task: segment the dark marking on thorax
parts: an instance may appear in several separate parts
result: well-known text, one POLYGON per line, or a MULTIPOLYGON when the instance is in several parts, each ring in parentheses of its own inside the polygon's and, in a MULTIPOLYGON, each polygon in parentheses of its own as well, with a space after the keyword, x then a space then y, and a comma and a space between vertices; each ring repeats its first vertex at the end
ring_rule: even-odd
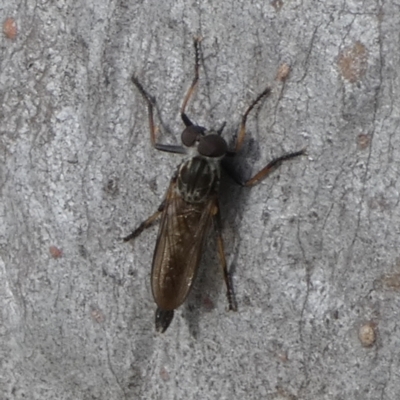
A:
POLYGON ((220 176, 219 161, 214 160, 199 156, 197 156, 181 164, 178 175, 178 189, 184 200, 190 203, 200 203, 206 201, 211 193, 213 193, 218 189, 220 176))

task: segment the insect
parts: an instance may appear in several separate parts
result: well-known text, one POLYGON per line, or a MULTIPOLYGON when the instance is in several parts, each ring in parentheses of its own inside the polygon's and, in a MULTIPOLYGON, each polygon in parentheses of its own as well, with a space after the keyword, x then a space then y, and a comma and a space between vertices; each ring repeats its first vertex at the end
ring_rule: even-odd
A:
MULTIPOLYGON (((135 75, 131 80, 147 104, 151 142, 154 148, 161 151, 188 155, 187 159, 181 163, 171 180, 164 199, 156 212, 143 222, 130 234, 123 239, 127 242, 137 237, 160 218, 161 220, 152 263, 151 281, 152 293, 157 307, 155 315, 156 330, 164 333, 173 319, 174 311, 184 302, 190 291, 197 273, 207 232, 212 224, 216 232, 218 253, 226 287, 229 309, 236 311, 237 307, 225 256, 218 194, 221 172, 221 162, 224 157, 232 157, 241 149, 245 137, 247 116, 256 105, 272 91, 268 86, 252 103, 243 114, 234 150, 229 150, 227 142, 221 136, 225 123, 219 130, 207 129, 193 123, 185 113, 187 105, 198 83, 200 66, 199 57, 200 39, 194 39, 195 58, 194 78, 184 98, 181 108, 181 117, 185 127, 181 135, 182 145, 170 145, 158 143, 156 139, 156 130, 154 119, 155 100, 148 94, 135 75)), ((252 186, 259 182, 283 162, 305 154, 305 149, 282 156, 273 160, 250 179, 244 180, 232 175, 232 171, 227 171, 237 183, 243 186, 252 186)))

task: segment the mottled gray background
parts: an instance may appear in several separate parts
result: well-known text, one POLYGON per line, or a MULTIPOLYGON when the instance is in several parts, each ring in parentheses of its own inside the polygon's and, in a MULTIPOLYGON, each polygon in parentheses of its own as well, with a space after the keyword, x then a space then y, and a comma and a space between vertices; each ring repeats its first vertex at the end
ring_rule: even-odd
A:
POLYGON ((0 18, 14 17, 18 31, 15 38, 1 35, 0 106, 0 218, 0 399, 202 399, 398 399, 400 391, 400 346, 399 169, 400 3, 393 1, 228 1, 212 2, 99 0, 10 2, 0 1, 0 18), (227 312, 227 302, 215 247, 215 236, 211 234, 195 289, 164 335, 154 333, 154 306, 149 283, 156 228, 150 229, 130 245, 119 240, 153 212, 161 202, 171 176, 182 157, 155 151, 150 145, 145 104, 129 80, 133 71, 157 101, 164 130, 163 143, 177 143, 182 127, 178 110, 193 73, 193 36, 203 35, 200 86, 187 112, 193 120, 208 127, 218 127, 226 120, 225 138, 233 138, 246 105, 269 83, 274 92, 249 118, 248 135, 238 168, 248 176, 282 153, 307 147, 308 156, 287 163, 256 188, 242 190, 229 182, 223 185, 224 237, 239 309, 237 313, 227 312), (285 85, 274 80, 281 63, 291 64, 291 73, 285 85), (362 326, 377 337, 359 339, 362 326))

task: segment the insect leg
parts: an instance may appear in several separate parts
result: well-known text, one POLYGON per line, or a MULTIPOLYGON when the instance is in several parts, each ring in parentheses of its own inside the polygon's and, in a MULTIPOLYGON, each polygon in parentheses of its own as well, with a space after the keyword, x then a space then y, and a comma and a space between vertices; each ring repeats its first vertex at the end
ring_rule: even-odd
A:
POLYGON ((197 37, 194 39, 195 57, 195 75, 193 79, 192 83, 185 96, 181 109, 181 115, 184 122, 186 126, 188 126, 192 124, 185 114, 185 111, 188 103, 196 88, 199 78, 199 69, 200 61, 199 44, 202 38, 197 37), (187 125, 187 122, 189 122, 189 125, 187 125))
POLYGON ((242 118, 238 135, 236 143, 235 152, 238 152, 242 146, 246 132, 246 123, 248 115, 260 100, 267 96, 271 93, 271 89, 268 87, 259 95, 247 109, 244 114, 242 118))
POLYGON ((156 129, 154 121, 154 109, 156 108, 155 99, 148 94, 141 84, 137 78, 133 75, 131 79, 133 83, 139 91, 143 97, 147 104, 148 109, 148 113, 150 133, 150 139, 153 147, 161 151, 172 153, 185 154, 185 150, 182 146, 161 144, 156 142, 156 129))
POLYGON ((213 217, 214 226, 217 236, 218 255, 219 255, 220 262, 223 272, 224 279, 227 290, 227 295, 229 307, 229 310, 237 311, 237 305, 234 293, 230 274, 229 274, 228 270, 225 256, 224 245, 222 237, 222 226, 219 205, 217 198, 215 204, 217 209, 216 213, 213 217))
POLYGON ((289 153, 274 159, 269 163, 262 169, 251 178, 241 184, 244 186, 252 186, 258 183, 266 177, 270 173, 281 165, 285 161, 289 160, 302 155, 306 154, 305 148, 301 150, 296 152, 289 153))
POLYGON ((155 107, 155 101, 145 90, 137 78, 133 75, 131 79, 133 83, 139 91, 143 97, 147 104, 148 108, 149 125, 150 131, 150 139, 153 146, 154 148, 156 145, 156 130, 154 122, 154 113, 153 111, 155 107))
POLYGON ((160 215, 165 207, 165 201, 163 201, 163 202, 155 213, 144 221, 131 233, 122 239, 125 243, 126 242, 137 237, 146 229, 153 225, 160 215))
MULTIPOLYGON (((245 180, 236 172, 232 164, 226 159, 222 159, 222 165, 223 169, 230 177, 234 182, 241 186, 254 186, 266 177, 272 172, 280 166, 283 162, 302 155, 306 155, 306 149, 301 150, 296 152, 289 153, 274 159, 255 175, 249 179, 245 180)), ((233 152, 232 155, 236 155, 233 152)), ((232 154, 226 154, 229 156, 232 154)))

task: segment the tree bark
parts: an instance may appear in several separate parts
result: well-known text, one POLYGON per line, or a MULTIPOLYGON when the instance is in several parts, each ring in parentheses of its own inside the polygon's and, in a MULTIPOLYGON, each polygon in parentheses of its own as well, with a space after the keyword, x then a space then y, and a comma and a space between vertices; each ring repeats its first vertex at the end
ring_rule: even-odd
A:
POLYGON ((1 188, 0 319, 0 397, 6 399, 352 399, 397 399, 400 392, 399 327, 400 291, 399 232, 399 175, 400 11, 396 2, 279 1, 265 2, 128 2, 124 1, 28 2, 2 2, 3 30, 0 78, 1 91, 0 178, 1 188), (149 276, 157 229, 149 228, 129 245, 120 240, 156 211, 182 156, 158 152, 151 146, 146 104, 130 80, 133 73, 157 103, 156 124, 160 143, 179 144, 183 125, 178 112, 194 74, 193 38, 201 35, 200 82, 187 110, 188 118, 207 129, 219 129, 226 120, 223 137, 232 144, 246 107, 269 85, 273 93, 249 114, 244 146, 234 165, 246 177, 282 154, 307 148, 307 155, 287 162, 251 190, 224 180, 221 189, 222 219, 226 254, 239 312, 228 312, 223 279, 218 260, 215 234, 210 234, 194 289, 164 335, 156 334, 149 276))

